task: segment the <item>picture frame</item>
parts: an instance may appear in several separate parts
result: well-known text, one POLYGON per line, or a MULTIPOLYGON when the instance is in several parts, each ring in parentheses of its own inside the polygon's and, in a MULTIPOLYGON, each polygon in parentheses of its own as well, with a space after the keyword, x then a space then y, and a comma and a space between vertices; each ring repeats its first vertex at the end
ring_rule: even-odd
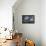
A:
POLYGON ((33 24, 35 23, 35 15, 22 15, 22 24, 28 23, 33 24))

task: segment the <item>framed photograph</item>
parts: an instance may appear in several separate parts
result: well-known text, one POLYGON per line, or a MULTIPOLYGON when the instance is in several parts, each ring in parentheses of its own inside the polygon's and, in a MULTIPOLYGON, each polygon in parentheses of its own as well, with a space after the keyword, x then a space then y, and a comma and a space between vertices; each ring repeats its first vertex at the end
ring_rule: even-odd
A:
POLYGON ((35 15, 22 15, 22 23, 24 24, 25 23, 29 23, 34 24, 35 22, 35 15))

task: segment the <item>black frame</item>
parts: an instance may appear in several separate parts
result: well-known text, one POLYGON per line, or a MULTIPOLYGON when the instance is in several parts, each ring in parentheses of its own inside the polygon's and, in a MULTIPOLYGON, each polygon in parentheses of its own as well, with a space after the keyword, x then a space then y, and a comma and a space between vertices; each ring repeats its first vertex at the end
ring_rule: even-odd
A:
POLYGON ((28 23, 34 24, 35 22, 35 15, 22 15, 22 22, 23 24, 28 23))

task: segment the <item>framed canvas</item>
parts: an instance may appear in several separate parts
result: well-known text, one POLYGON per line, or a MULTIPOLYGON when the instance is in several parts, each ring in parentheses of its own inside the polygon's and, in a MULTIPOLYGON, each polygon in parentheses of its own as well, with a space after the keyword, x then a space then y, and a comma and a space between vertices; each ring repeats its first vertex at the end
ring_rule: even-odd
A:
POLYGON ((22 23, 24 24, 25 23, 29 23, 34 24, 35 22, 35 16, 33 15, 22 15, 22 23))

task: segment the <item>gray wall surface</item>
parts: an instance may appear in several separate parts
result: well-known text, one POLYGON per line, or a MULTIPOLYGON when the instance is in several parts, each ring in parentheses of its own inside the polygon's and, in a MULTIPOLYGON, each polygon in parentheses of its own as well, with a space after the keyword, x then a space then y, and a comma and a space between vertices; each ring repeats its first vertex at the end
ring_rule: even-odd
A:
POLYGON ((14 14, 14 24, 15 24, 15 31, 17 28, 18 32, 22 32, 23 33, 24 38, 27 38, 35 41, 36 46, 41 46, 41 23, 40 23, 40 17, 41 17, 40 10, 41 10, 41 1, 40 0, 24 0, 21 2, 21 0, 20 0, 19 5, 16 6, 16 5, 13 6, 13 14, 14 14), (22 15, 35 15, 35 23, 34 24, 22 24, 22 15), (21 3, 20 2, 21 2, 21 3))

